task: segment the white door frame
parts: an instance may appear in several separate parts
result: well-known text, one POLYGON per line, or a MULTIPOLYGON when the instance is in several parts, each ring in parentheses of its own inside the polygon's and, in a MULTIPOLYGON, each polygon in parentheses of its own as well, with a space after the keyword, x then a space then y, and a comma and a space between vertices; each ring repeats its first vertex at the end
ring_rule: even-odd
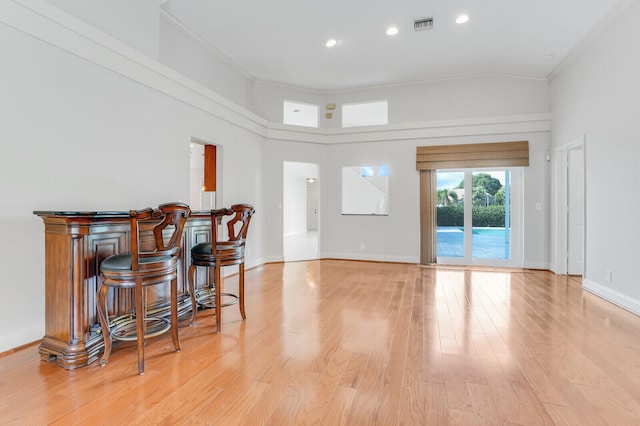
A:
POLYGON ((208 210, 215 209, 221 203, 222 197, 222 188, 223 146, 211 141, 192 136, 190 140, 190 191, 189 204, 192 210, 208 210), (203 191, 204 175, 204 145, 214 145, 216 148, 216 168, 217 186, 216 191, 210 192, 203 191))
MULTIPOLYGON (((581 135, 556 149, 556 168, 558 178, 556 182, 557 205, 556 212, 557 234, 557 241, 556 252, 557 256, 556 263, 557 267, 556 274, 567 274, 568 270, 568 202, 568 152, 577 149, 582 149, 584 154, 585 180, 585 193, 583 200, 586 207, 586 145, 585 136, 581 135)), ((587 225, 586 220, 586 209, 583 209, 584 215, 583 221, 584 225, 583 232, 583 267, 582 276, 584 276, 586 269, 586 249, 587 245, 586 234, 587 225)))
MULTIPOLYGON (((295 240, 292 245, 287 243, 287 238, 297 234, 308 233, 307 224, 307 213, 308 205, 307 201, 308 189, 307 178, 313 178, 318 179, 319 167, 317 163, 302 162, 296 161, 283 161, 283 258, 285 262, 292 260, 299 260, 300 252, 293 257, 291 247, 295 248, 295 240), (289 228, 285 222, 290 219, 289 228), (292 191, 287 191, 288 187, 292 191)), ((307 260, 318 259, 320 256, 320 233, 319 229, 313 232, 317 232, 317 242, 312 253, 303 251, 304 254, 311 256, 307 260)), ((320 199, 320 186, 319 184, 315 195, 318 197, 318 212, 321 212, 320 199)), ((320 222, 317 227, 320 228, 320 222)))

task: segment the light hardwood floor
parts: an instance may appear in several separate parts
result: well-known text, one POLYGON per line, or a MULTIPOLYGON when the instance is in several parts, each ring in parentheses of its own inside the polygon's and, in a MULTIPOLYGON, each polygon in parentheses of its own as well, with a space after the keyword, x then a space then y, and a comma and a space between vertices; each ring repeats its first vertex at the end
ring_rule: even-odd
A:
MULTIPOLYGON (((0 357, 0 424, 128 424, 305 425, 399 425, 498 424, 521 425, 640 425, 640 318, 583 291, 577 279, 544 271, 516 271, 443 267, 419 267, 415 265, 326 260, 269 265, 246 272, 246 321, 241 321, 237 306, 224 308, 221 335, 215 335, 215 318, 211 310, 199 312, 197 325, 190 327, 185 319, 180 330, 182 352, 174 353, 169 334, 148 341, 145 375, 136 375, 136 352, 133 344, 116 345, 106 368, 95 364, 71 372, 39 360, 36 345, 0 357)), ((231 290, 237 285, 234 277, 224 283, 231 290)))

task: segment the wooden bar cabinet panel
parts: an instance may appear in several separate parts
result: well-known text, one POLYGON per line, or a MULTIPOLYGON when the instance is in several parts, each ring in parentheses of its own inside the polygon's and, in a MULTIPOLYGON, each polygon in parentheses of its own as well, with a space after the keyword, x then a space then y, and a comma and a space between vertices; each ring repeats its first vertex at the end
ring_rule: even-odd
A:
MULTIPOLYGON (((45 335, 39 347, 39 353, 43 360, 55 362, 67 369, 79 368, 97 360, 104 346, 97 315, 96 297, 101 281, 99 270, 101 261, 114 254, 125 253, 129 251, 129 212, 86 212, 34 211, 34 214, 42 218, 45 228, 45 335)), ((188 295, 187 272, 190 261, 190 248, 197 243, 209 240, 210 224, 209 211, 192 213, 185 226, 182 242, 182 249, 178 280, 180 310, 181 314, 191 309, 188 295)), ((110 317, 127 314, 133 305, 132 293, 127 291, 110 292, 107 304, 110 317)), ((158 290, 147 293, 147 305, 160 310, 168 306, 169 290, 157 285, 158 290)))

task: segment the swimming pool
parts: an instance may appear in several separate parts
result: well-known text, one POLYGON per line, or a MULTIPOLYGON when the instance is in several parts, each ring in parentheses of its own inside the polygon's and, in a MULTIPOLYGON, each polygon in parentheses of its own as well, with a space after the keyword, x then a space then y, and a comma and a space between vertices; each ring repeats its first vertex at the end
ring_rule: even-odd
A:
MULTIPOLYGON (((505 228, 491 227, 474 227, 472 230, 472 257, 477 258, 500 259, 510 259, 510 237, 506 235, 505 228)), ((437 227, 437 257, 445 257, 464 258, 464 229, 461 227, 437 227)))

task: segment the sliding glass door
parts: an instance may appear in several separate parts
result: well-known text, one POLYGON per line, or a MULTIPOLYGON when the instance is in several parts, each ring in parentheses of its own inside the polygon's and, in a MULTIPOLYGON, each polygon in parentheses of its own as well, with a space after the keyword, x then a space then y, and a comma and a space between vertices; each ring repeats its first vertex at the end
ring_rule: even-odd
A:
POLYGON ((453 171, 449 172, 441 171, 437 171, 437 255, 439 264, 441 258, 449 258, 460 259, 465 257, 465 207, 464 202, 465 180, 465 171, 453 171))
POLYGON ((521 225, 522 209, 518 207, 521 199, 521 169, 517 168, 494 169, 437 170, 437 262, 445 264, 459 264, 497 266, 521 266, 521 225))

